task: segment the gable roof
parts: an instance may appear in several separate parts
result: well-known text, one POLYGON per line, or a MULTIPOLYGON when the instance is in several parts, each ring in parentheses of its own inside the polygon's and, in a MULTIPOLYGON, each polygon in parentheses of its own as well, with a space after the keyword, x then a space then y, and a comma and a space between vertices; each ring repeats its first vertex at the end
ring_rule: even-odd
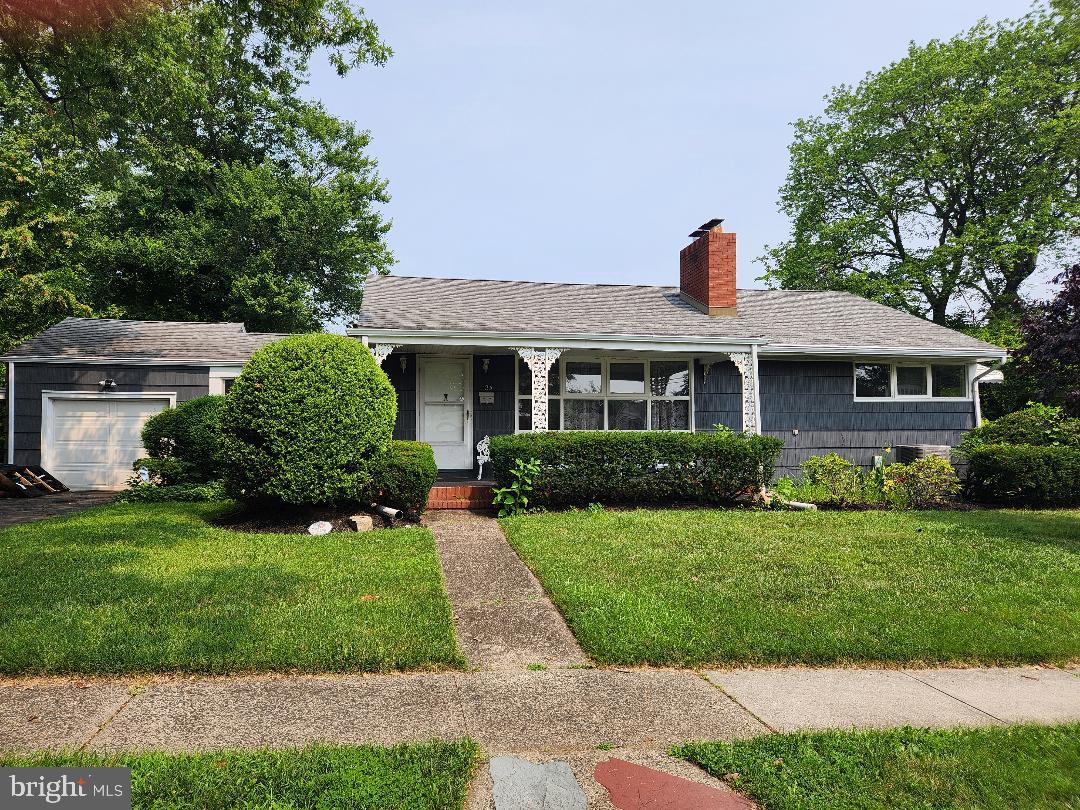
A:
POLYGON ((225 364, 246 362, 257 349, 286 335, 271 333, 247 333, 242 323, 175 322, 80 318, 68 318, 15 347, 0 360, 44 359, 54 362, 59 360, 84 361, 111 361, 126 360, 210 364, 219 362, 225 364))
POLYGON ((611 335, 666 338, 760 340, 765 351, 783 347, 920 350, 934 351, 984 352, 989 356, 1004 356, 1004 350, 964 334, 846 292, 743 289, 737 291, 737 316, 707 316, 681 298, 678 287, 481 280, 391 276, 376 276, 366 282, 362 312, 351 327, 356 332, 371 329, 447 332, 573 335, 611 335))

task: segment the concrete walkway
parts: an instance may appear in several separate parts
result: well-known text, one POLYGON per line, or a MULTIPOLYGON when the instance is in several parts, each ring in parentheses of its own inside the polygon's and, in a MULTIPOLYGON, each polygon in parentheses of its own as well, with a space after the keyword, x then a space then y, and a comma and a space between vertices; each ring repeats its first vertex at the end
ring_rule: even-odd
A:
POLYGON ((438 738, 473 737, 490 753, 590 752, 602 744, 630 750, 661 751, 685 740, 741 738, 777 730, 886 727, 906 725, 941 727, 1080 721, 1080 672, 1026 666, 1008 669, 834 670, 787 669, 724 671, 579 669, 347 676, 193 678, 189 679, 19 680, 0 682, 0 751, 60 747, 185 750, 301 745, 314 741, 384 744, 438 738))
POLYGON ((521 669, 531 664, 558 666, 588 663, 587 658, 537 580, 510 546, 495 519, 465 510, 433 510, 425 514, 423 522, 435 535, 439 557, 452 607, 458 640, 471 666, 483 670, 521 669))

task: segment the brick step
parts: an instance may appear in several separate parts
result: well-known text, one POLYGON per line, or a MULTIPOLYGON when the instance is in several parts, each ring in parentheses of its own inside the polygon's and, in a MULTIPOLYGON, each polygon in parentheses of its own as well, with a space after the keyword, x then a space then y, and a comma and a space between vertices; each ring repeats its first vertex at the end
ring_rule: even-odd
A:
POLYGON ((436 485, 430 490, 428 505, 428 509, 485 509, 491 506, 493 495, 491 485, 459 484, 436 485))

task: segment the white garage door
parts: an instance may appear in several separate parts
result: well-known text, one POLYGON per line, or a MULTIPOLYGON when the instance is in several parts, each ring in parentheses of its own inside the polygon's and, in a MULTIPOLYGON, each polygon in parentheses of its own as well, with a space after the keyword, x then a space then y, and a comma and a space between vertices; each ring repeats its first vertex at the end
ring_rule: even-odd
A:
POLYGON ((42 466, 72 490, 101 489, 120 489, 132 474, 132 463, 144 454, 140 434, 147 419, 171 404, 168 398, 123 399, 110 397, 76 398, 51 397, 45 409, 42 434, 42 466))

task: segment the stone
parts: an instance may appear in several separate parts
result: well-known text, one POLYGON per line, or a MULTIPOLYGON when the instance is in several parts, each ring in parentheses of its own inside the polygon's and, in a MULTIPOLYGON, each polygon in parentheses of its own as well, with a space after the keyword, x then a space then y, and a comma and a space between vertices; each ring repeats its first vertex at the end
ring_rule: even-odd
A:
POLYGON ((349 517, 349 522, 355 531, 359 532, 372 530, 374 528, 372 515, 364 514, 356 514, 349 517))
POLYGON ((317 536, 326 535, 332 531, 332 524, 327 521, 316 521, 308 527, 308 532, 310 535, 317 536))
POLYGON ((586 810, 587 802, 584 792, 578 783, 568 762, 556 761, 539 764, 520 758, 507 756, 497 756, 490 759, 489 768, 493 779, 492 793, 496 810, 586 810))
POLYGON ((644 807, 653 810, 752 810, 754 804, 728 788, 724 790, 619 759, 613 758, 595 765, 594 777, 608 792, 611 804, 619 810, 637 810, 644 807))

